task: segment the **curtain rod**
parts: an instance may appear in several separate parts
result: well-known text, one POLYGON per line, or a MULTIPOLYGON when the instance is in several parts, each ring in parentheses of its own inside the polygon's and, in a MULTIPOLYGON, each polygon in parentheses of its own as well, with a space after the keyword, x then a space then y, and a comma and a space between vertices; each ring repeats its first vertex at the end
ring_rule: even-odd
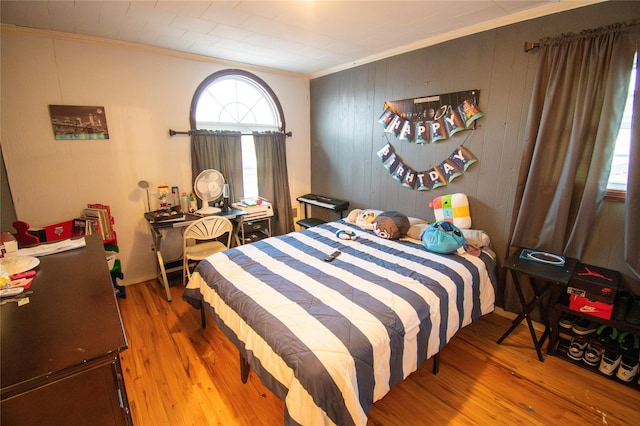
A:
MULTIPOLYGON (((617 23, 602 27, 588 30, 583 30, 579 33, 580 35, 603 30, 609 30, 617 26, 623 31, 640 25, 640 19, 636 19, 628 23, 623 22, 617 23)), ((538 42, 530 42, 526 41, 524 44, 524 52, 526 53, 539 47, 550 40, 558 37, 547 37, 542 39, 538 42)), ((560 37, 570 35, 575 35, 577 34, 569 33, 565 34, 563 33, 560 37)))
MULTIPOLYGON (((185 131, 176 131, 172 129, 169 129, 169 135, 172 137, 176 135, 192 135, 194 131, 193 130, 185 131)), ((284 133, 285 137, 292 137, 292 132, 290 131, 288 132, 272 132, 275 133, 284 133)), ((241 133, 241 136, 251 136, 254 134, 252 133, 241 133)))

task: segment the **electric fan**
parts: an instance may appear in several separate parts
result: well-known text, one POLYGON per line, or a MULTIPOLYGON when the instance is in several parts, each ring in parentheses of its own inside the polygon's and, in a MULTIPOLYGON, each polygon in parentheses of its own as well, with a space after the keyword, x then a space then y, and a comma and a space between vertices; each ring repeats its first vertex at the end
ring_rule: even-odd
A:
POLYGON ((220 212, 220 208, 209 206, 209 202, 217 200, 223 193, 223 189, 225 180, 222 174, 218 171, 214 169, 206 169, 199 173, 194 182, 194 191, 198 197, 202 200, 202 208, 196 211, 195 213, 205 215, 216 214, 220 212))

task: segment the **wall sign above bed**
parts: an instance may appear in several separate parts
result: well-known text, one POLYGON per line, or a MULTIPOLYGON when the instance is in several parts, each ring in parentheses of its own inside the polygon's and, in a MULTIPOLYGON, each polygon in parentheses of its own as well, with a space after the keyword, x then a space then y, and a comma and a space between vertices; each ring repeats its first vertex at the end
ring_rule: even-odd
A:
POLYGON ((384 111, 378 120, 384 128, 384 134, 388 142, 377 154, 388 172, 405 187, 425 191, 445 186, 466 171, 468 167, 477 162, 477 158, 462 144, 436 166, 424 171, 418 171, 414 168, 405 164, 395 151, 388 139, 388 134, 393 134, 400 140, 421 144, 435 143, 447 140, 459 132, 476 128, 476 120, 484 116, 477 106, 479 89, 446 94, 385 102, 384 111))
POLYGON ((382 161, 385 168, 389 173, 405 187, 422 191, 434 189, 445 186, 463 173, 468 167, 477 162, 477 158, 469 151, 461 145, 457 148, 445 159, 436 166, 428 170, 418 172, 413 168, 405 164, 402 160, 396 153, 392 145, 388 142, 377 154, 382 161))
POLYGON ((386 101, 384 105, 384 111, 378 120, 384 128, 385 133, 392 133, 400 140, 422 144, 439 142, 448 139, 461 131, 475 128, 475 121, 484 116, 477 106, 479 94, 479 89, 471 90, 439 95, 394 101, 386 101))

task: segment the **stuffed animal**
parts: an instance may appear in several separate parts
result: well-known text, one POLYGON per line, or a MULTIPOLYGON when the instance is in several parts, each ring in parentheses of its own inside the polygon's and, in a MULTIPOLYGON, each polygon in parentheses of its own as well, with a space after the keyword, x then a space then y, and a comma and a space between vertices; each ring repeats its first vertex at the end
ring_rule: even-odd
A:
POLYGON ((379 214, 375 219, 373 223, 373 230, 376 235, 382 238, 389 239, 398 239, 406 235, 409 229, 410 225, 409 219, 404 215, 396 211, 386 211, 379 214))
POLYGON ((433 208, 436 221, 446 221, 451 223, 461 229, 470 229, 472 224, 471 219, 468 199, 466 194, 458 193, 436 197, 429 205, 429 207, 433 208))
POLYGON ((369 230, 373 230, 373 223, 377 216, 377 213, 372 210, 353 209, 349 214, 347 218, 347 222, 351 223, 356 225, 362 229, 369 230))

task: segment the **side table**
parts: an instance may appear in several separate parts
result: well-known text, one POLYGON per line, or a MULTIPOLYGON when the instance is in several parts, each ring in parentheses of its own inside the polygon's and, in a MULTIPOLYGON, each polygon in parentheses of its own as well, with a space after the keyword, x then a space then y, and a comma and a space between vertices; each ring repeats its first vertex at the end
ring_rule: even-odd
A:
POLYGON ((526 255, 536 250, 520 248, 506 260, 503 267, 511 272, 515 287, 522 309, 518 316, 514 319, 510 328, 498 339, 496 343, 501 344, 525 318, 539 359, 543 362, 542 347, 550 332, 549 308, 554 306, 563 290, 568 284, 578 260, 573 258, 565 258, 564 264, 558 265, 536 260, 526 255), (540 309, 545 329, 539 339, 537 336, 530 315, 535 308, 540 309), (534 299, 528 302, 524 296, 519 276, 523 276, 527 278, 534 292, 534 299), (545 307, 544 299, 549 293, 549 301, 545 307))

